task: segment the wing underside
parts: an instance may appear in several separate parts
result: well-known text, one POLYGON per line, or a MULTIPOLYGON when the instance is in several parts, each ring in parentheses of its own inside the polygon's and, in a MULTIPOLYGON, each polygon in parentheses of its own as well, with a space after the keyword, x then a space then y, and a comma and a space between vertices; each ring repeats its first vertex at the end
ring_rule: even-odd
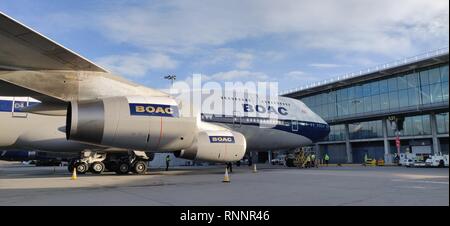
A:
POLYGON ((26 26, 4 14, 0 11, 0 69, 7 70, 78 70, 87 71, 106 72, 106 70, 79 55, 26 26))
POLYGON ((110 73, 87 59, 68 49, 6 15, 0 12, 0 96, 30 96, 43 102, 52 104, 59 103, 65 106, 66 102, 74 100, 87 100, 112 96, 126 96, 130 95, 153 96, 167 96, 167 94, 160 91, 138 85, 110 73))

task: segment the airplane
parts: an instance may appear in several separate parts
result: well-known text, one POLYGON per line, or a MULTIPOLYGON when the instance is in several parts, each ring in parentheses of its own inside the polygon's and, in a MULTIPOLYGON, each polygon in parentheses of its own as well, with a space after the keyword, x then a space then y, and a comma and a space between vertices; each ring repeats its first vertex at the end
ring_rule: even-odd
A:
POLYGON ((191 103, 183 99, 186 95, 175 96, 165 92, 136 84, 112 73, 1 12, 0 13, 0 150, 22 149, 55 152, 79 153, 79 157, 72 160, 67 168, 71 173, 74 169, 81 174, 88 172, 99 174, 105 171, 113 171, 119 174, 143 174, 147 171, 148 163, 157 152, 172 152, 178 157, 191 160, 210 162, 227 163, 241 160, 246 152, 253 151, 292 149, 311 144, 320 140, 327 136, 330 130, 329 125, 301 101, 277 95, 275 101, 271 97, 249 94, 240 95, 226 90, 218 94, 201 99, 202 103, 212 100, 223 107, 219 109, 197 108, 191 103))

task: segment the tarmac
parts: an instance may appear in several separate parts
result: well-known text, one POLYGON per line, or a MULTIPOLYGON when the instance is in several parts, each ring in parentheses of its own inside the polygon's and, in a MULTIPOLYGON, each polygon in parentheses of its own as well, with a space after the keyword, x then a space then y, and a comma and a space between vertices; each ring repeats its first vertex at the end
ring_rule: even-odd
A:
POLYGON ((76 180, 71 180, 71 175, 65 167, 38 167, 0 161, 0 206, 50 205, 79 206, 140 205, 175 206, 181 205, 224 206, 282 206, 286 205, 299 206, 426 206, 434 205, 449 206, 449 168, 366 167, 357 165, 333 166, 307 169, 287 168, 283 166, 258 165, 258 170, 255 174, 250 166, 233 167, 233 173, 229 173, 230 183, 223 183, 225 165, 198 167, 175 167, 167 171, 151 168, 146 175, 117 175, 110 173, 99 175, 87 174, 78 176, 76 180))

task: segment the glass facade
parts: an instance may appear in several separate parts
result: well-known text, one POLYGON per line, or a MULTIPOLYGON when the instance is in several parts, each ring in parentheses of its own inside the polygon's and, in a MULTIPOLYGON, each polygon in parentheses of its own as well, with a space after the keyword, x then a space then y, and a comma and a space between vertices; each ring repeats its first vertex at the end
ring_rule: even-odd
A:
MULTIPOLYGON (((400 132, 400 136, 414 136, 427 135, 431 135, 431 128, 430 115, 417 115, 419 116, 405 117, 404 123, 404 127, 403 131, 400 132)), ((388 136, 391 137, 395 136, 395 134, 394 130, 390 125, 388 122, 388 136)))
POLYGON ((317 146, 321 153, 327 153, 338 162, 362 162, 366 154, 373 158, 384 160, 392 163, 394 155, 397 151, 394 127, 388 119, 389 116, 405 117, 402 131, 400 131, 401 141, 400 151, 411 150, 413 146, 422 146, 423 150, 439 151, 448 154, 449 113, 447 109, 449 102, 449 80, 448 63, 428 67, 418 68, 396 74, 358 83, 354 82, 340 88, 332 88, 325 91, 316 92, 307 96, 298 98, 302 101, 316 113, 329 123, 340 123, 330 126, 330 133, 323 143, 319 142, 317 146), (432 122, 435 118, 437 139, 433 139, 432 122), (348 132, 348 143, 344 143, 348 132), (386 128, 382 127, 386 121, 386 128), (385 128, 388 134, 383 133, 385 128))
POLYGON ((435 104, 436 103, 448 102, 448 93, 449 83, 448 64, 405 73, 381 80, 358 84, 328 92, 312 96, 306 97, 301 99, 304 103, 326 120, 374 113, 379 112, 388 112, 421 105, 435 104))
POLYGON ((341 124, 342 125, 334 125, 330 126, 330 132, 326 140, 329 141, 341 141, 345 140, 345 125, 341 124))
POLYGON ((350 139, 361 139, 374 138, 378 138, 383 137, 382 126, 382 122, 381 120, 377 120, 375 121, 371 121, 349 124, 349 131, 350 139))
POLYGON ((437 129, 437 133, 440 134, 448 134, 449 132, 449 114, 447 111, 446 113, 436 114, 437 129))

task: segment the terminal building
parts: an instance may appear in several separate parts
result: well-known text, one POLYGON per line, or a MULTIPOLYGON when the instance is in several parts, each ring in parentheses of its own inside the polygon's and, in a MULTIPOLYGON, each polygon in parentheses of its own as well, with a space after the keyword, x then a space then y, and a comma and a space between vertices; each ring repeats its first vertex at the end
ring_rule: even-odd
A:
POLYGON ((393 155, 397 153, 396 134, 391 122, 393 117, 404 119, 403 128, 399 133, 401 153, 417 150, 423 152, 448 154, 449 148, 449 50, 445 48, 410 58, 339 77, 286 92, 283 96, 299 99, 330 124, 330 134, 326 139, 315 144, 315 148, 321 157, 327 152, 332 163, 362 163, 366 153, 370 158, 383 159, 388 163, 393 161, 393 155))

